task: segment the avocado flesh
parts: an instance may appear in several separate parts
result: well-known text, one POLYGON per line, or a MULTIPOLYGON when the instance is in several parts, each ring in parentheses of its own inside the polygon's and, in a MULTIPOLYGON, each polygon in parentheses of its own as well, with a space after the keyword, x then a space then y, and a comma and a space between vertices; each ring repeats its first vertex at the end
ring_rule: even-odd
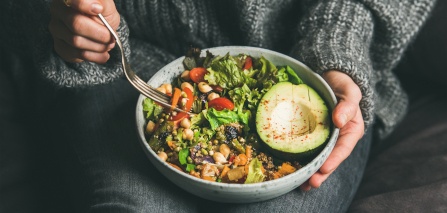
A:
POLYGON ((330 132, 329 112, 325 103, 315 90, 305 84, 294 85, 289 82, 282 82, 273 86, 262 98, 257 110, 256 119, 256 125, 257 131, 261 139, 275 156, 282 159, 291 160, 307 160, 317 154, 324 146, 330 132))

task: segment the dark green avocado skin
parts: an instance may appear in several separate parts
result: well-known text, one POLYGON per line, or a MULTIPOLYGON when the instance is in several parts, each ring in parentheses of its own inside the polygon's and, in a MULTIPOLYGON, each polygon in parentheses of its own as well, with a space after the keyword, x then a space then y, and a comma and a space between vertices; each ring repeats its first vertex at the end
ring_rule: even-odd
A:
POLYGON ((274 149, 266 145, 263 146, 266 150, 274 156, 279 159, 287 161, 296 161, 303 165, 304 164, 306 164, 311 161, 323 150, 327 143, 327 139, 322 145, 317 147, 317 148, 310 150, 306 152, 298 153, 293 153, 283 152, 279 150, 274 149))

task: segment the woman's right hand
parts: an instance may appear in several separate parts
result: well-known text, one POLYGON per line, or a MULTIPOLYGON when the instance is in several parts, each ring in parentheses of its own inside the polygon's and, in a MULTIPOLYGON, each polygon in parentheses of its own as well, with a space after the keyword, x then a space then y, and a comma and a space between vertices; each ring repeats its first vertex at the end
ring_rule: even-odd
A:
POLYGON ((120 16, 114 4, 113 0, 69 0, 69 6, 65 5, 64 0, 53 0, 51 4, 51 20, 49 25, 49 29, 54 41, 54 50, 64 61, 76 63, 84 61, 89 61, 102 64, 107 62, 110 57, 108 52, 115 46, 115 41, 108 30, 97 16, 100 12, 105 17, 114 30, 117 30, 120 22, 120 16))

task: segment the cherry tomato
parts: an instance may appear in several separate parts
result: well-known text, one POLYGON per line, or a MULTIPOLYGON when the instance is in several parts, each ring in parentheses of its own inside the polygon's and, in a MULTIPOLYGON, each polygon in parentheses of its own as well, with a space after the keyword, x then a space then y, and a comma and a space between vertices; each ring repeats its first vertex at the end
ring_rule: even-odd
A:
POLYGON ((191 80, 196 83, 205 82, 204 76, 208 73, 206 69, 202 67, 197 67, 192 69, 191 69, 189 73, 190 77, 191 80))
POLYGON ((208 107, 213 108, 214 108, 219 111, 226 109, 233 110, 234 108, 234 104, 229 99, 222 97, 218 97, 220 98, 216 98, 208 102, 208 107))
POLYGON ((250 69, 252 66, 252 58, 247 56, 246 61, 245 59, 244 69, 250 69))

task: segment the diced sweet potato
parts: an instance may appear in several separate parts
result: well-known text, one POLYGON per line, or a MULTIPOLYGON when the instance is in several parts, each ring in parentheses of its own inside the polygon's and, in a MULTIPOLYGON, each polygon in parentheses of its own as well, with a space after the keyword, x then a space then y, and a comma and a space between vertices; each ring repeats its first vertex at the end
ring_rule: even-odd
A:
POLYGON ((283 162, 285 163, 282 163, 281 167, 278 171, 282 176, 290 174, 296 171, 296 168, 289 164, 289 163, 283 162))

